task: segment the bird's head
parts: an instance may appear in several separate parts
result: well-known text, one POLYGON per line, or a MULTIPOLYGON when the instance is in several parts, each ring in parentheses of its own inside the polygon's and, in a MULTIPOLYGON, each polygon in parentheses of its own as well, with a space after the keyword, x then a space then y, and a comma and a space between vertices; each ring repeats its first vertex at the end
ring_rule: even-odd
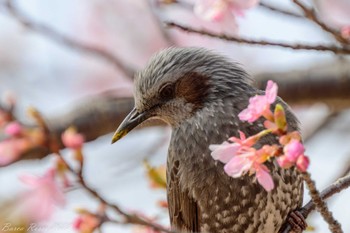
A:
POLYGON ((249 86, 250 80, 244 70, 224 57, 202 48, 169 48, 160 52, 151 58, 149 62, 143 70, 137 74, 135 78, 134 89, 135 107, 124 120, 114 134, 112 142, 113 143, 120 139, 138 125, 150 118, 156 117, 161 119, 173 126, 180 124, 183 121, 193 116, 196 112, 221 98, 231 95, 238 94, 243 90, 249 86))

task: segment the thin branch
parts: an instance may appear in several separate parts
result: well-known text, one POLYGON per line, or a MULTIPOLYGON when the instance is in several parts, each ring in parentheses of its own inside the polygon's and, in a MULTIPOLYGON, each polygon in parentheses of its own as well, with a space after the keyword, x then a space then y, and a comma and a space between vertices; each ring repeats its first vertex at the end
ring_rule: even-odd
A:
POLYGON ((71 173, 73 173, 75 177, 77 177, 78 181, 83 188, 91 195, 98 200, 103 204, 114 210, 116 212, 121 215, 126 219, 121 223, 126 224, 134 224, 151 227, 152 229, 163 232, 172 233, 176 233, 165 228, 160 225, 147 221, 135 214, 130 214, 121 209, 119 206, 108 201, 101 196, 100 197, 99 193, 88 185, 86 183, 83 177, 82 172, 76 171, 67 163, 63 157, 59 152, 60 151, 56 151, 56 155, 57 153, 63 161, 64 163, 71 173))
POLYGON ((302 174, 303 178, 309 190, 309 193, 314 204, 317 210, 322 216, 324 220, 328 223, 329 229, 330 229, 332 233, 343 233, 343 231, 340 224, 333 216, 331 212, 328 208, 327 205, 320 195, 320 194, 316 187, 315 183, 311 178, 310 174, 306 172, 302 174))
POLYGON ((318 64, 301 70, 291 70, 284 72, 267 72, 254 75, 256 82, 256 86, 262 89, 265 88, 268 80, 273 80, 279 84, 279 94, 284 100, 290 104, 308 105, 320 102, 327 104, 331 111, 337 112, 338 111, 350 107, 350 63, 347 61, 334 61, 334 62, 318 64))
POLYGON ((35 111, 35 118, 38 122, 38 123, 43 129, 47 134, 47 138, 49 139, 49 145, 50 151, 58 156, 69 171, 77 178, 77 182, 91 195, 98 200, 103 204, 122 216, 125 220, 122 224, 134 224, 151 227, 153 229, 161 232, 176 233, 162 226, 148 221, 144 219, 136 214, 130 214, 121 209, 118 205, 112 203, 103 198, 98 192, 87 184, 83 176, 83 162, 77 171, 71 167, 60 152, 57 140, 51 136, 50 130, 47 124, 45 119, 43 118, 39 112, 35 111))
POLYGON ((305 17, 301 15, 296 13, 292 12, 279 8, 276 7, 268 4, 269 3, 260 2, 259 5, 260 7, 277 13, 288 16, 298 18, 303 18, 305 17))
POLYGON ((113 65, 122 72, 128 77, 132 78, 136 70, 126 64, 113 54, 106 50, 79 42, 74 39, 69 37, 62 34, 50 27, 46 25, 36 22, 29 17, 18 9, 13 2, 13 0, 6 0, 3 4, 14 19, 26 28, 41 35, 50 40, 67 47, 84 53, 92 55, 108 62, 113 65))
MULTIPOLYGON (((344 177, 339 179, 335 182, 330 185, 326 188, 319 194, 323 201, 342 191, 350 187, 350 175, 348 175, 344 177)), ((311 199, 309 202, 302 207, 300 212, 302 213, 305 218, 316 208, 315 204, 311 199)), ((283 233, 289 233, 291 229, 290 224, 286 223, 283 233)))
POLYGON ((218 34, 208 31, 201 29, 196 29, 173 22, 164 22, 167 26, 179 29, 185 32, 193 33, 201 35, 219 39, 237 43, 250 45, 267 46, 286 48, 294 50, 307 50, 327 52, 331 52, 335 54, 350 54, 350 48, 344 47, 340 47, 332 45, 318 45, 298 44, 294 44, 278 42, 271 41, 265 40, 260 40, 244 38, 240 37, 232 36, 225 34, 218 34))
POLYGON ((347 39, 343 38, 339 32, 333 29, 326 24, 324 23, 318 18, 314 9, 308 7, 298 0, 292 0, 303 12, 305 17, 306 17, 312 21, 320 27, 325 31, 329 33, 339 42, 343 44, 349 44, 349 42, 347 39))

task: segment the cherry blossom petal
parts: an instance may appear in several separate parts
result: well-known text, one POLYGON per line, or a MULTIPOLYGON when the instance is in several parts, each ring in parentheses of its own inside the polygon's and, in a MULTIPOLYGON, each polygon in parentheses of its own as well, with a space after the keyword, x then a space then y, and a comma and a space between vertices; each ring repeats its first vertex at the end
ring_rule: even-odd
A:
POLYGON ((195 3, 194 8, 194 12, 196 15, 204 20, 215 22, 220 22, 219 26, 217 25, 215 26, 221 30, 219 31, 225 31, 228 29, 230 30, 226 33, 235 33, 238 29, 238 25, 236 21, 235 15, 233 14, 229 4, 229 0, 197 0, 195 3))
POLYGON ((259 1, 260 0, 229 0, 230 4, 233 5, 238 8, 244 9, 248 9, 253 7, 257 5, 259 1))
POLYGON ((63 193, 55 181, 55 170, 50 168, 44 175, 39 177, 31 176, 27 175, 21 176, 21 180, 30 186, 30 190, 24 193, 21 197, 19 201, 21 208, 26 215, 30 216, 33 221, 38 221, 38 222, 47 220, 51 217, 54 210, 54 205, 59 205, 61 206, 65 204, 65 198, 63 193))
POLYGON ((75 128, 69 127, 61 136, 63 144, 68 148, 74 149, 78 149, 81 148, 85 140, 83 135, 79 133, 77 133, 75 128))
POLYGON ((265 91, 266 101, 271 104, 271 103, 275 102, 277 95, 278 88, 277 84, 270 80, 267 82, 267 86, 265 91))
POLYGON ((96 217, 90 214, 84 214, 82 215, 77 217, 73 222, 73 228, 80 233, 92 233, 100 223, 100 220, 96 217))
POLYGON ((274 183, 272 178, 270 174, 265 166, 263 166, 256 170, 256 176, 257 180, 262 186, 266 191, 271 191, 274 187, 274 183))
POLYGON ((29 144, 28 140, 20 138, 10 138, 12 139, 5 140, 0 142, 0 165, 3 166, 7 165, 17 160, 26 149, 29 148, 29 144))
POLYGON ((225 172, 230 176, 234 178, 240 177, 243 173, 248 172, 251 167, 253 163, 251 160, 243 156, 236 156, 230 160, 224 167, 225 172))
POLYGON ((205 20, 212 21, 220 21, 224 19, 228 13, 229 14, 230 14, 227 1, 223 0, 197 0, 194 6, 194 13, 201 18, 205 20))
POLYGON ((240 120, 244 121, 253 122, 259 118, 261 116, 257 116, 253 110, 249 108, 244 109, 242 112, 240 112, 238 116, 240 120))
POLYGON ((308 157, 304 155, 303 155, 299 156, 299 157, 296 162, 296 165, 299 170, 303 172, 307 172, 306 171, 308 167, 310 162, 308 157))
POLYGON ((304 153, 305 149, 303 145, 300 141, 293 139, 284 147, 284 154, 289 161, 295 163, 298 158, 298 157, 304 153))
POLYGON ((218 160, 224 163, 226 163, 230 161, 236 154, 240 147, 240 145, 236 143, 232 143, 224 142, 223 143, 219 145, 215 144, 216 145, 210 145, 209 148, 212 151, 211 156, 216 160, 218 160))
POLYGON ((343 38, 350 40, 350 25, 346 26, 345 26, 341 28, 341 34, 343 38))
POLYGON ((243 121, 247 121, 251 123, 255 121, 260 117, 261 117, 266 110, 267 108, 269 111, 270 105, 267 101, 267 98, 264 96, 256 95, 258 96, 251 97, 249 100, 249 104, 247 108, 245 109, 238 115, 239 119, 243 121))
POLYGON ((22 131, 22 127, 18 122, 14 121, 15 122, 12 122, 6 125, 4 132, 8 135, 12 136, 16 136, 20 135, 22 131))
POLYGON ((257 95, 255 96, 250 98, 249 103, 248 109, 249 108, 253 109, 256 113, 261 115, 265 110, 267 105, 268 107, 269 105, 269 104, 267 100, 266 96, 262 95, 257 95))
POLYGON ((239 144, 243 144, 243 143, 246 139, 246 137, 244 133, 244 131, 243 133, 240 129, 238 132, 239 132, 239 138, 238 138, 234 136, 229 138, 228 140, 232 141, 239 144))
POLYGON ((277 163, 278 163, 280 167, 287 169, 291 167, 293 165, 286 156, 281 156, 277 158, 277 163))

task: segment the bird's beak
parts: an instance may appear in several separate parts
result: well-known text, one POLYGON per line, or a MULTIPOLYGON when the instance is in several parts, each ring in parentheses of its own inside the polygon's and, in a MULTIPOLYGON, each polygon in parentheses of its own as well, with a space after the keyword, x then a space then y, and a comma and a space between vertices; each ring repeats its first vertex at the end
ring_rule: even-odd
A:
POLYGON ((119 126, 115 133, 114 134, 112 140, 112 144, 114 143, 126 135, 133 129, 140 124, 152 116, 151 115, 150 113, 146 111, 147 112, 138 113, 136 109, 134 107, 133 110, 130 112, 119 126))

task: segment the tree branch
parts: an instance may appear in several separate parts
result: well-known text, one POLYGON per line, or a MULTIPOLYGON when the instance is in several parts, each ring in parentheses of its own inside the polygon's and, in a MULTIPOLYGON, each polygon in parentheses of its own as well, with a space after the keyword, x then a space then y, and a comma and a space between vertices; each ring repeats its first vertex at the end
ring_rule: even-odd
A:
POLYGON ((337 41, 343 44, 349 44, 349 41, 341 36, 341 34, 337 31, 331 28, 326 24, 324 23, 318 18, 314 9, 308 7, 298 0, 292 0, 303 12, 305 17, 309 19, 319 26, 323 31, 327 32, 333 36, 337 41))
MULTIPOLYGON (((339 179, 335 182, 329 186, 320 193, 320 197, 324 200, 328 199, 329 198, 335 194, 341 192, 341 191, 350 187, 350 175, 348 175, 344 177, 339 179)), ((313 201, 312 200, 307 203, 307 204, 303 206, 300 212, 302 213, 305 218, 313 211, 316 207, 313 201)), ((283 229, 282 233, 289 233, 291 229, 291 228, 288 222, 287 224, 286 222, 284 230, 283 229)))
POLYGON ((298 18, 304 18, 304 16, 299 14, 282 9, 276 7, 268 4, 269 3, 260 2, 259 5, 260 7, 271 11, 277 13, 288 16, 298 18))
POLYGON ((329 210, 327 205, 323 199, 320 195, 320 194, 316 187, 315 183, 311 178, 310 174, 307 172, 303 172, 305 173, 302 173, 303 178, 309 190, 309 194, 316 209, 321 215, 323 218, 328 224, 330 230, 334 233, 343 233, 343 231, 340 224, 333 216, 332 212, 329 210))
POLYGON ((149 221, 145 220, 136 214, 130 214, 123 210, 117 205, 110 202, 105 199, 94 189, 87 184, 83 176, 83 162, 81 162, 80 166, 77 171, 71 167, 61 154, 58 146, 57 145, 58 143, 55 138, 51 137, 50 129, 45 120, 38 111, 36 114, 36 118, 40 127, 42 127, 47 134, 47 138, 49 139, 48 146, 52 152, 58 156, 61 160, 67 169, 76 177, 78 182, 83 188, 87 192, 106 206, 110 208, 120 215, 125 219, 122 223, 125 224, 135 224, 149 227, 155 230, 162 232, 172 233, 176 233, 160 225, 153 223, 149 221))
POLYGON ((278 42, 265 40, 260 40, 244 38, 240 37, 232 36, 225 34, 218 34, 208 31, 201 29, 196 29, 173 22, 164 22, 167 26, 179 29, 185 32, 198 34, 201 35, 219 39, 237 43, 242 44, 252 45, 276 47, 286 48, 294 50, 307 50, 323 52, 331 52, 335 54, 350 54, 350 48, 346 47, 340 47, 332 45, 328 45, 324 44, 320 45, 298 44, 294 44, 278 42))
POLYGON ((257 82, 255 85, 262 89, 265 87, 268 80, 273 80, 277 82, 279 86, 279 94, 284 100, 290 104, 303 104, 308 105, 313 103, 322 102, 328 105, 332 111, 338 111, 350 107, 350 65, 349 61, 339 61, 320 64, 301 70, 294 70, 285 72, 265 73, 258 74, 254 76, 257 82))
POLYGON ((134 68, 130 67, 113 54, 106 50, 79 42, 69 37, 62 34, 48 26, 34 21, 18 9, 13 2, 13 0, 6 0, 3 4, 10 14, 15 20, 26 28, 43 36, 48 39, 57 43, 65 46, 74 50, 91 55, 106 61, 113 65, 122 72, 128 77, 132 78, 135 72, 134 68))

